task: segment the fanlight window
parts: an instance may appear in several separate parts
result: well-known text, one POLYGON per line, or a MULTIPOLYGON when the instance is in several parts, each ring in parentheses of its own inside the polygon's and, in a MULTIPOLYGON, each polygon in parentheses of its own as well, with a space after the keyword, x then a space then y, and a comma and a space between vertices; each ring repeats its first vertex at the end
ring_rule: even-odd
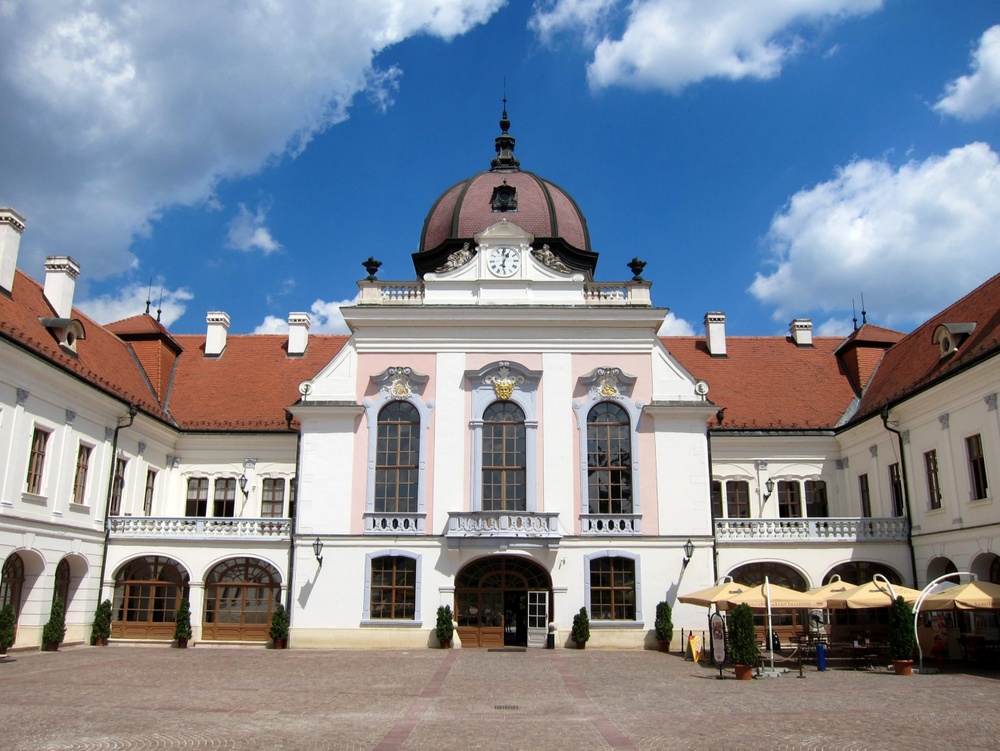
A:
POLYGON ((508 401, 498 401, 489 405, 483 414, 482 444, 482 511, 525 511, 527 507, 526 492, 526 433, 524 412, 515 403, 508 401))
POLYGON ((621 406, 610 402, 600 402, 589 411, 587 423, 587 447, 589 512, 596 514, 629 514, 633 512, 632 493, 632 461, 631 428, 628 415, 621 406))
POLYGON ((418 511, 418 491, 420 436, 420 417, 414 405, 406 401, 392 401, 379 412, 376 451, 376 468, 374 510, 379 513, 414 513, 418 511))

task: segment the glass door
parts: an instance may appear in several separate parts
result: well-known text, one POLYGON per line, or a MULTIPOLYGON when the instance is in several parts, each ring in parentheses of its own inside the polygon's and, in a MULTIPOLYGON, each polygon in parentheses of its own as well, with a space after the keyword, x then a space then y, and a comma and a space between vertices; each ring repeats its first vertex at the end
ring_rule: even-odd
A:
POLYGON ((548 591, 528 591, 527 611, 527 619, 528 633, 527 642, 528 646, 542 648, 546 647, 548 620, 548 591))

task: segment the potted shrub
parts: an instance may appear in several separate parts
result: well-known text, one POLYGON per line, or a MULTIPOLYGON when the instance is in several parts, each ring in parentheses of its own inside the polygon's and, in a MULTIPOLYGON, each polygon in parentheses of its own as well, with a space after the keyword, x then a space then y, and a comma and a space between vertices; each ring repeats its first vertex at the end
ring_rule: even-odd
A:
POLYGON ((272 645, 274 649, 284 649, 287 643, 290 623, 288 612, 282 604, 278 601, 273 609, 269 631, 269 636, 272 641, 272 645))
POLYGON ((16 635, 16 615, 12 604, 9 603, 0 610, 0 656, 5 656, 8 649, 12 647, 15 641, 16 635))
POLYGON ((454 626, 452 610, 449 605, 443 605, 438 607, 436 617, 436 628, 435 633, 442 649, 450 649, 454 634, 454 626))
POLYGON ((737 678, 741 680, 750 680, 752 676, 752 671, 758 660, 759 654, 757 644, 752 611, 748 605, 742 604, 728 612, 728 633, 727 656, 733 664, 735 669, 737 678))
POLYGON ((590 639, 590 632, 589 617, 585 607, 581 607, 579 611, 573 618, 570 639, 575 642, 578 649, 585 649, 586 642, 590 639))
POLYGON ((659 651, 665 652, 669 652, 671 642, 673 633, 672 612, 671 606, 666 601, 662 601, 657 604, 654 625, 655 632, 659 651))
POLYGON ((188 642, 192 635, 192 630, 190 616, 190 608, 188 598, 183 598, 180 602, 179 606, 175 613, 175 628, 174 637, 177 648, 187 648, 188 642))
POLYGON ((66 628, 65 622, 64 605, 61 597, 56 596, 53 600, 50 612, 50 618, 43 628, 42 635, 43 649, 46 651, 57 651, 65 636, 66 628))
POLYGON ((106 646, 111 633, 112 605, 110 600, 105 600, 97 606, 92 626, 92 643, 97 646, 106 646))
POLYGON ((893 662, 894 670, 897 675, 911 675, 912 659, 915 642, 915 636, 913 624, 913 613, 902 597, 897 597, 890 610, 889 635, 890 656, 893 662))

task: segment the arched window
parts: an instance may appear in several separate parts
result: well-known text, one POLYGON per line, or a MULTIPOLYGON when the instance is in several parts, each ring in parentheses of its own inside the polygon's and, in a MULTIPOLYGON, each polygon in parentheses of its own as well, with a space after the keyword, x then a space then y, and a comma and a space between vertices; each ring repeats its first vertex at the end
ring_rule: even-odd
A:
POLYGON ((497 401, 488 406, 483 415, 482 440, 482 511, 527 511, 526 496, 526 434, 524 413, 515 403, 508 401, 497 401))
POLYGON ((789 566, 778 562, 759 562, 746 564, 735 569, 729 574, 736 583, 751 587, 764 584, 765 575, 770 583, 775 584, 799 591, 806 591, 807 583, 803 575, 789 566))
POLYGON ((54 597, 58 597, 62 600, 65 611, 69 609, 69 601, 71 572, 69 562, 64 558, 59 563, 56 569, 55 578, 54 597))
POLYGON ((415 513, 418 509, 418 484, 420 437, 420 417, 416 409, 409 401, 391 401, 379 411, 377 427, 376 464, 374 511, 378 513, 415 513))
POLYGON ((632 492, 632 449, 630 420, 625 410, 617 404, 610 402, 599 402, 589 411, 587 421, 587 454, 589 511, 594 514, 629 514, 633 513, 632 492))
POLYGON ((858 585, 872 581, 876 573, 881 575, 894 585, 902 585, 902 580, 898 573, 888 566, 880 563, 868 561, 850 561, 838 565, 831 569, 822 580, 824 585, 830 583, 835 575, 839 575, 842 581, 853 584, 858 585))
POLYGON ((146 556, 127 562, 116 574, 113 610, 112 636, 118 638, 172 638, 173 634, 175 614, 181 599, 187 595, 188 575, 174 560, 160 556, 146 556))
POLYGON ((22 558, 16 552, 8 557, 3 566, 0 578, 0 609, 10 603, 14 608, 15 617, 19 616, 22 600, 22 595, 24 580, 24 564, 22 558))
POLYGON ((614 550, 606 553, 586 556, 588 572, 587 592, 589 603, 590 617, 595 620, 608 621, 635 621, 641 619, 638 570, 637 558, 614 550))
POLYGON ((405 556, 383 556, 371 559, 371 573, 369 618, 376 619, 411 620, 415 619, 416 587, 416 559, 405 556))
POLYGON ((202 634, 203 639, 214 639, 260 641, 267 640, 270 621, 274 605, 280 599, 281 587, 281 576, 275 567, 265 561, 248 557, 238 557, 225 560, 214 567, 206 578, 205 587, 205 603, 202 634))

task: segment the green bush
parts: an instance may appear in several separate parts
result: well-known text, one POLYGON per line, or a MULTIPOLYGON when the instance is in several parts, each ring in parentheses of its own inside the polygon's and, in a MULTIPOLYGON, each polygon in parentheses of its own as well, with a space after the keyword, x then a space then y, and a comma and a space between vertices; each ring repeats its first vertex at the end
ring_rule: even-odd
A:
POLYGON ((671 642, 674 629, 672 619, 672 610, 670 605, 666 601, 662 601, 657 604, 654 625, 655 634, 658 641, 671 642))
POLYGON ((189 640, 192 635, 192 631, 190 615, 190 607, 188 599, 182 598, 180 602, 179 606, 175 613, 175 626, 174 639, 179 641, 182 640, 189 640))
POLYGON ((728 618, 728 635, 727 656, 732 664, 747 665, 753 666, 757 663, 759 655, 757 644, 752 611, 748 605, 742 604, 729 611, 728 618))
POLYGON ((588 613, 585 607, 581 607, 579 611, 573 618, 573 622, 571 632, 571 640, 577 643, 586 643, 590 638, 590 626, 588 613))
POLYGON ((61 597, 56 596, 53 600, 50 612, 50 618, 43 628, 42 637, 43 644, 53 644, 57 645, 61 644, 65 636, 66 628, 65 621, 64 604, 61 597))
POLYGON ((440 643, 452 642, 453 638, 454 632, 453 616, 452 611, 449 605, 443 605, 438 607, 436 617, 436 636, 440 643))
POLYGON ((913 624, 913 613, 902 597, 897 597, 891 608, 890 614, 889 631, 890 657, 894 660, 908 660, 912 658, 915 645, 915 636, 913 624))
POLYGON ((12 604, 9 603, 0 610, 0 653, 5 653, 9 648, 13 646, 16 636, 16 615, 12 604))
POLYGON ((96 607, 92 628, 92 641, 99 639, 107 639, 111 636, 112 605, 111 601, 106 599, 96 607))
POLYGON ((282 604, 279 602, 275 604, 272 614, 269 632, 269 637, 273 640, 284 642, 288 640, 290 620, 288 612, 282 604))

